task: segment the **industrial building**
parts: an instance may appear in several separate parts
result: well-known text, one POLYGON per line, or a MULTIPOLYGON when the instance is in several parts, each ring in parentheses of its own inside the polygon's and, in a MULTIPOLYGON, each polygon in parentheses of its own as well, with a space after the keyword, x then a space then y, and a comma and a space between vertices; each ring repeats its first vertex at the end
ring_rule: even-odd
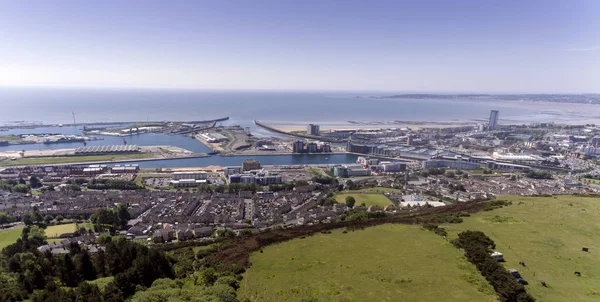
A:
POLYGON ((227 141, 229 140, 228 137, 218 133, 200 133, 196 136, 198 136, 203 139, 210 143, 215 143, 227 141))
POLYGON ((348 140, 346 151, 353 153, 368 154, 376 156, 385 156, 394 157, 394 156, 413 159, 422 161, 425 160, 440 156, 452 156, 456 154, 448 151, 414 147, 415 146, 389 146, 385 145, 363 144, 358 143, 348 140))
POLYGON ((191 187, 196 187, 207 183, 207 179, 181 179, 179 180, 173 180, 172 179, 171 184, 174 188, 191 187))
POLYGON ((207 179, 207 172, 203 171, 191 171, 187 172, 175 172, 171 175, 173 180, 190 179, 207 179))
POLYGON ((407 167, 407 162, 401 162, 381 161, 376 158, 370 158, 360 156, 362 157, 358 157, 357 162, 359 164, 363 166, 361 167, 368 168, 371 172, 382 173, 395 173, 405 171, 407 167))
POLYGON ((362 165, 354 164, 352 165, 345 165, 335 166, 333 169, 334 176, 339 177, 345 178, 357 176, 368 176, 372 173, 367 169, 363 168, 362 165))
POLYGON ((75 150, 75 155, 92 155, 113 154, 134 153, 141 152, 140 148, 136 145, 113 145, 111 146, 88 146, 80 147, 75 150))
POLYGON ((115 165, 115 166, 111 168, 111 173, 118 174, 129 173, 134 174, 138 172, 139 170, 139 165, 135 164, 127 164, 123 166, 119 165, 115 165))
POLYGON ((434 160, 429 160, 422 162, 422 166, 424 169, 435 168, 447 168, 465 170, 469 170, 480 169, 481 167, 480 163, 476 163, 465 161, 460 160, 440 159, 432 159, 434 160))
POLYGON ((520 161, 531 162, 540 161, 543 159, 537 156, 521 154, 503 153, 494 152, 492 156, 493 158, 497 160, 512 161, 520 161))
POLYGON ((273 184, 282 184, 283 180, 282 176, 277 173, 270 172, 262 170, 261 171, 257 171, 241 174, 229 175, 228 179, 229 183, 235 183, 250 184, 254 183, 260 185, 265 186, 273 184))
POLYGON ((185 172, 174 172, 172 175, 171 185, 175 188, 188 187, 193 187, 198 186, 202 184, 207 184, 207 172, 203 171, 187 171, 185 172))

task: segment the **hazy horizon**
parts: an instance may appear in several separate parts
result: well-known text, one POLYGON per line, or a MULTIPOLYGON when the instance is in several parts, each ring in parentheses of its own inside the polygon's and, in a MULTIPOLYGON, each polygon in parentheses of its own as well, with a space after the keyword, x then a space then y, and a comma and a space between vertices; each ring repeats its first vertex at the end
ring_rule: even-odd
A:
POLYGON ((161 91, 182 91, 205 92, 278 92, 301 93, 351 93, 355 96, 365 96, 357 94, 371 94, 374 96, 387 96, 408 94, 425 95, 429 94, 436 95, 457 95, 461 94, 472 95, 480 94, 497 95, 592 95, 598 95, 600 92, 537 92, 533 91, 529 92, 509 92, 479 91, 410 91, 388 90, 358 90, 346 89, 342 90, 338 89, 303 89, 249 88, 197 88, 175 87, 130 86, 52 86, 30 85, 11 85, 13 86, 0 85, 0 89, 37 89, 42 90, 46 89, 50 90, 54 89, 59 90, 130 90, 150 91, 152 90, 161 91))
POLYGON ((588 0, 568 1, 546 1, 536 0, 523 2, 459 0, 453 1, 430 0, 417 2, 393 1, 216 1, 178 1, 169 3, 158 1, 63 1, 58 4, 45 0, 3 2, 0 18, 3 36, 0 42, 0 85, 8 87, 135 89, 249 90, 398 93, 582 94, 599 92, 596 78, 600 78, 600 42, 597 34, 600 30, 600 2, 588 0))

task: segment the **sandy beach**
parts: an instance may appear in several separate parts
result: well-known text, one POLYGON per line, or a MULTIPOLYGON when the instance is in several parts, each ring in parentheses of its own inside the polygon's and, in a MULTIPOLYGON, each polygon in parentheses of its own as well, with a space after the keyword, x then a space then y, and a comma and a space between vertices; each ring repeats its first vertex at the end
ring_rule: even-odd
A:
MULTIPOLYGON (((476 124, 475 122, 471 123, 413 123, 396 123, 391 121, 389 122, 377 122, 377 124, 363 123, 357 124, 351 123, 331 125, 329 124, 321 124, 320 127, 321 132, 328 131, 357 130, 372 130, 396 128, 408 128, 414 130, 430 128, 442 128, 457 127, 476 124)), ((277 129, 287 132, 302 131, 306 131, 307 127, 306 125, 293 124, 289 124, 265 121, 265 124, 277 129)))

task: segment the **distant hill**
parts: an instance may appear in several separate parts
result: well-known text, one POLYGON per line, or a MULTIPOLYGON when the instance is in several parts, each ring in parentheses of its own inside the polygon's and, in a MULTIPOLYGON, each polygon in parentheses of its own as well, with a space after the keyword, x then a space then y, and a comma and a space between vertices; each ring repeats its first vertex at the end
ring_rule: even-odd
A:
POLYGON ((380 99, 429 99, 452 100, 483 100, 506 101, 521 101, 544 102, 576 103, 600 104, 600 94, 396 94, 398 95, 376 96, 372 96, 369 98, 380 99))

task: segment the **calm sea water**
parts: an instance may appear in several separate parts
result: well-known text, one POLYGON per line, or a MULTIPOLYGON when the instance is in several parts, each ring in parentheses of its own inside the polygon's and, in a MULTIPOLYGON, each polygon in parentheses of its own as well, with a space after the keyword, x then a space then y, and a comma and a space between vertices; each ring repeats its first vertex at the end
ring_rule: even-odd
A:
POLYGON ((541 105, 535 108, 528 106, 516 106, 515 103, 459 100, 389 100, 362 98, 355 97, 359 94, 363 97, 382 94, 370 93, 288 92, 258 91, 202 91, 168 90, 82 89, 0 88, 0 125, 13 121, 24 121, 50 123, 73 123, 72 112, 76 114, 77 122, 154 121, 172 120, 183 121, 203 120, 231 116, 229 123, 253 126, 252 121, 256 119, 275 122, 298 123, 335 123, 351 121, 386 121, 401 120, 424 121, 461 121, 484 120, 489 117, 490 109, 499 109, 501 119, 530 121, 555 120, 557 116, 547 115, 547 106, 541 105))

